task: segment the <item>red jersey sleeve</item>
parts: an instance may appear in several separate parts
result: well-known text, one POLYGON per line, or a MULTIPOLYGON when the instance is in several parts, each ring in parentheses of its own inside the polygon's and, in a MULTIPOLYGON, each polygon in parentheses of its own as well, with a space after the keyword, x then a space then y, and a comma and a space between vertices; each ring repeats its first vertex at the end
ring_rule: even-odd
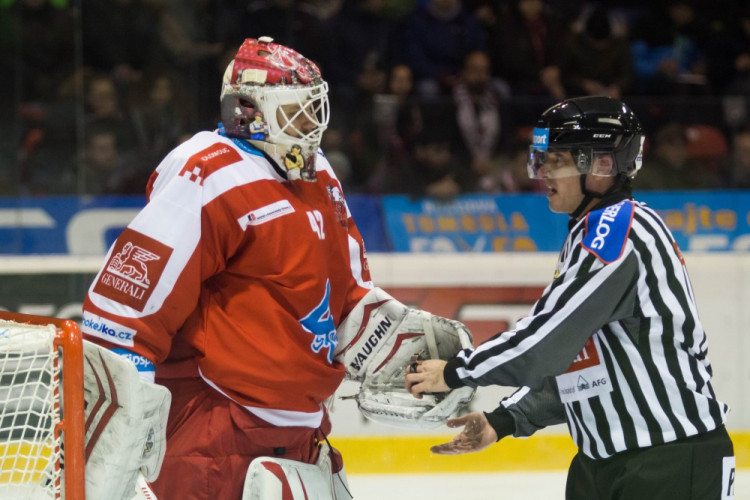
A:
POLYGON ((171 338, 197 305, 201 289, 201 283, 224 268, 226 255, 233 253, 230 246, 241 239, 240 231, 228 226, 221 231, 202 231, 204 215, 202 207, 205 196, 203 186, 206 177, 226 166, 242 161, 238 152, 222 142, 215 143, 213 134, 200 134, 169 154, 158 167, 149 184, 148 203, 116 240, 107 254, 105 263, 89 289, 83 308, 82 330, 88 339, 113 347, 124 347, 157 362, 165 358, 170 348, 171 338))

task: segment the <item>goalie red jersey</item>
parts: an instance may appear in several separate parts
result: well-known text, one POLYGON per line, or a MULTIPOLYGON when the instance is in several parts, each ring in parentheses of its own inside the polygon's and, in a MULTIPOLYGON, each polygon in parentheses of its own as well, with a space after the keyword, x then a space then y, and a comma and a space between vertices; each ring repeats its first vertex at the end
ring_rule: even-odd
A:
POLYGON ((149 202, 116 240, 90 289, 84 305, 82 329, 88 338, 112 348, 124 348, 154 361, 158 372, 171 366, 192 366, 208 384, 274 425, 318 426, 322 417, 321 403, 333 393, 344 377, 344 367, 332 359, 337 340, 336 327, 372 286, 362 239, 353 222, 337 179, 323 155, 317 155, 317 182, 287 181, 279 167, 245 142, 211 132, 201 132, 171 152, 158 167, 149 185, 149 202))

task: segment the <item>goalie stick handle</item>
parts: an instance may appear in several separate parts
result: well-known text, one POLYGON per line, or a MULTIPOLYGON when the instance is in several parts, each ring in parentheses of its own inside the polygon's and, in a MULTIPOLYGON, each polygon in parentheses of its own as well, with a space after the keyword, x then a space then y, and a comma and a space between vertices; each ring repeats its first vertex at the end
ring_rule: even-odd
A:
POLYGON ((429 351, 430 359, 440 359, 434 332, 432 321, 432 314, 422 310, 419 311, 421 318, 425 336, 425 340, 429 351))

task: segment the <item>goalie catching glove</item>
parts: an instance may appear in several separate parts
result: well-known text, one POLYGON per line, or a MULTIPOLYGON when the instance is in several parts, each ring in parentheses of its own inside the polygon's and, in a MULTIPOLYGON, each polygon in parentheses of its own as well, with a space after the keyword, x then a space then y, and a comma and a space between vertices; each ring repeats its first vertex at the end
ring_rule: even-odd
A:
POLYGON ((367 417, 377 422, 403 427, 418 428, 431 428, 442 424, 453 414, 472 400, 475 388, 463 387, 438 394, 425 394, 422 399, 415 398, 405 389, 405 376, 410 364, 416 359, 450 359, 461 350, 472 347, 471 335, 462 323, 433 315, 425 311, 407 307, 379 288, 374 288, 360 301, 337 329, 339 340, 333 356, 345 365, 348 378, 361 382, 357 400, 360 411, 367 417))

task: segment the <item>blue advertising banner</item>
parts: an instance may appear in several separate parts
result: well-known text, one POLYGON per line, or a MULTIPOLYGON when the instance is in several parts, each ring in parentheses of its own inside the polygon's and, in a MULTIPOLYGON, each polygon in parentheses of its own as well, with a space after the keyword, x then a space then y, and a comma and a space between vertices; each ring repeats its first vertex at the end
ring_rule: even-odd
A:
POLYGON ((0 198, 0 254, 56 254, 103 255, 109 246, 145 203, 145 196, 111 196, 89 197, 61 196, 57 197, 0 198))
MULTIPOLYGON (((382 201, 385 224, 392 250, 398 252, 457 252, 558 251, 567 233, 568 216, 550 213, 545 195, 538 194, 519 194, 515 195, 464 195, 450 202, 442 203, 426 199, 413 200, 405 196, 383 196, 382 201)), ((659 212, 673 233, 678 245, 685 251, 750 251, 750 192, 692 192, 640 192, 637 197, 659 212)))
MULTIPOLYGON (((105 196, 89 197, 62 196, 58 197, 0 198, 0 254, 12 255, 45 254, 104 255, 110 245, 145 204, 145 196, 105 196)), ((385 252, 389 249, 381 216, 379 199, 371 196, 349 195, 347 202, 365 242, 367 250, 371 252, 385 252)))
POLYGON ((440 202, 430 199, 413 200, 407 196, 391 195, 382 197, 384 217, 393 252, 493 252, 516 251, 557 251, 567 232, 567 216, 550 213, 545 195, 482 195, 474 194, 462 196, 450 202, 440 202))
MULTIPOLYGON (((567 216, 549 212, 546 196, 539 194, 489 195, 471 194, 443 203, 427 199, 414 200, 406 196, 396 195, 383 196, 349 195, 347 201, 369 252, 557 252, 567 233, 567 216)), ((39 254, 102 255, 145 202, 142 196, 70 197, 0 198, 0 254, 10 255, 39 254)), ((678 244, 684 251, 750 251, 750 191, 720 192, 643 192, 636 197, 659 212, 673 233, 678 244)))
POLYGON ((720 192, 686 191, 684 192, 645 192, 638 195, 638 199, 646 203, 660 214, 674 235, 677 243, 684 251, 750 251, 750 191, 732 191, 720 192))
POLYGON ((367 252, 386 252, 391 251, 385 231, 385 226, 382 219, 380 201, 378 197, 366 195, 360 195, 352 194, 346 196, 346 201, 356 225, 363 239, 367 252))

